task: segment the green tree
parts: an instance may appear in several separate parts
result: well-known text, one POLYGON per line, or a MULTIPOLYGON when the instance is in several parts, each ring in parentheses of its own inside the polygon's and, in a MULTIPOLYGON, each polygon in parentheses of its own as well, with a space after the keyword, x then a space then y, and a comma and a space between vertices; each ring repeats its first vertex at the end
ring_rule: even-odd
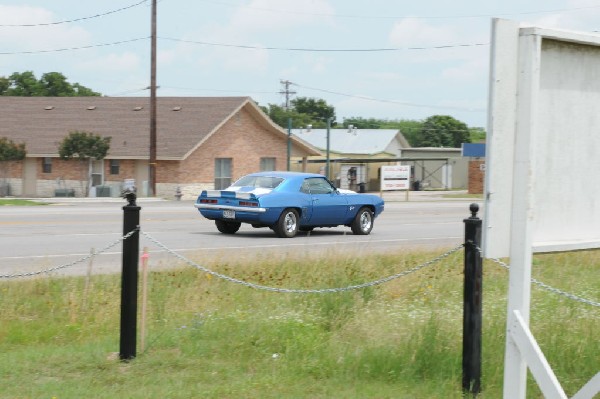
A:
POLYGON ((283 107, 273 104, 266 106, 261 106, 261 109, 277 124, 283 128, 288 128, 288 120, 291 119, 293 128, 306 127, 310 125, 314 128, 325 128, 327 125, 327 119, 331 117, 331 126, 336 126, 335 115, 335 111, 333 106, 329 106, 324 100, 320 99, 307 98, 301 97, 291 101, 291 106, 288 111, 283 107))
POLYGON ((411 146, 415 147, 419 144, 418 136, 420 135, 423 122, 417 120, 399 119, 382 119, 370 118, 366 119, 361 117, 352 117, 350 118, 344 118, 343 124, 345 128, 349 125, 353 125, 359 129, 398 129, 404 136, 411 146))
POLYGON ((6 95, 11 96, 24 96, 28 97, 33 96, 40 96, 40 90, 39 81, 35 77, 32 71, 25 71, 27 72, 20 73, 16 72, 10 75, 9 80, 10 86, 6 92, 6 95))
POLYGON ((101 94, 90 89, 78 83, 74 83, 72 86, 74 91, 74 96, 100 96, 101 94))
POLYGON ((80 180, 81 190, 86 196, 88 195, 91 181, 90 170, 91 172, 91 164, 93 160, 100 160, 105 158, 110 148, 111 137, 103 137, 92 133, 81 131, 73 131, 63 139, 59 146, 59 155, 61 159, 68 160, 74 159, 78 161, 78 166, 81 178, 80 180))
POLYGON ((272 121, 286 130, 288 127, 288 120, 291 119, 291 124, 293 128, 305 127, 312 123, 312 118, 308 115, 299 113, 292 109, 288 110, 280 106, 274 104, 270 104, 266 107, 261 107, 265 113, 269 116, 272 121))
POLYGON ((66 77, 60 73, 56 72, 52 72, 43 74, 39 82, 40 86, 40 92, 43 96, 56 97, 69 96, 73 96, 74 90, 72 85, 68 83, 66 77))
POLYGON ((435 115, 428 118, 424 121, 419 135, 417 139, 418 146, 423 147, 449 147, 456 148, 461 147, 461 143, 471 143, 469 130, 466 124, 450 116, 444 115, 435 115))
POLYGON ((336 116, 334 107, 327 104, 325 100, 305 97, 299 97, 292 100, 291 101, 293 108, 297 113, 310 116, 311 123, 314 127, 319 128, 325 127, 327 123, 327 119, 330 119, 332 126, 336 125, 336 116))
POLYGON ((10 75, 9 78, 4 77, 0 77, 0 95, 7 96, 48 96, 52 97, 65 96, 100 96, 100 94, 78 83, 70 84, 64 75, 58 72, 51 72, 43 74, 41 79, 37 79, 32 71, 26 71, 21 73, 17 72, 10 75))
POLYGON ((8 78, 4 77, 0 77, 0 96, 7 95, 4 93, 6 93, 10 86, 10 82, 8 78))
POLYGON ((484 128, 480 127, 470 127, 469 130, 471 141, 473 143, 484 143, 486 138, 486 132, 484 128))
POLYGON ((384 121, 380 119, 370 118, 366 119, 361 117, 351 117, 349 118, 344 118, 343 122, 343 126, 347 128, 350 124, 358 129, 380 129, 384 121))
POLYGON ((403 134, 406 139, 412 147, 418 147, 418 137, 420 134, 423 125, 423 121, 415 120, 400 120, 398 124, 399 129, 403 134))
POLYGON ((0 178, 2 179, 2 183, 0 186, 4 185, 5 187, 8 183, 8 178, 10 178, 11 165, 16 161, 19 161, 24 159, 26 155, 26 151, 24 143, 19 144, 15 143, 11 140, 0 136, 0 178))

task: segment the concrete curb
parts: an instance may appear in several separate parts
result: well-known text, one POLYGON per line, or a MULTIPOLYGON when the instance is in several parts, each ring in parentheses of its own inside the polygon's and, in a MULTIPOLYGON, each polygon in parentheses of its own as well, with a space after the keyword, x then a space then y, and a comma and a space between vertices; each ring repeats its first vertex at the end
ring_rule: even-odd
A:
POLYGON ((438 190, 434 191, 389 191, 381 193, 376 193, 377 195, 381 195, 385 202, 402 202, 445 201, 452 201, 473 202, 482 200, 482 198, 468 197, 468 192, 465 190, 457 190, 447 191, 438 190), (459 196, 464 195, 464 197, 452 198, 448 198, 448 195, 457 195, 459 196))

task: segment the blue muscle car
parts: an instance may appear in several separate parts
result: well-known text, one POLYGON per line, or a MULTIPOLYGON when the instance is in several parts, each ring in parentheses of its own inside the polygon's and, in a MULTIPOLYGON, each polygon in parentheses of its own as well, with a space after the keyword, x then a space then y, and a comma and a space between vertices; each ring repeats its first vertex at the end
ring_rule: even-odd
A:
POLYGON ((291 172, 262 172, 246 175, 224 190, 205 190, 198 196, 195 206, 205 218, 215 221, 217 229, 223 234, 235 234, 244 222, 256 227, 270 227, 279 237, 292 238, 300 231, 310 231, 318 227, 333 227, 341 225, 350 227, 353 233, 359 235, 369 235, 373 227, 374 220, 384 209, 384 201, 377 195, 361 194, 346 190, 338 190, 323 175, 291 172))

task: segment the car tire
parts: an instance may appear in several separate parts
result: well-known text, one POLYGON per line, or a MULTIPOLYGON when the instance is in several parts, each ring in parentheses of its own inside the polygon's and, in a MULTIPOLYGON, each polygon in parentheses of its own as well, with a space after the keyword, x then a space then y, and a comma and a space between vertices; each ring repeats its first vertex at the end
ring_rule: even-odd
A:
POLYGON ((281 214, 278 220, 273 229, 277 235, 282 238, 290 238, 295 237, 299 229, 298 222, 298 214, 296 210, 290 208, 286 208, 281 214))
POLYGON ((217 226, 218 231, 224 234, 235 234, 239 229, 242 223, 238 222, 231 222, 220 220, 215 220, 216 228, 217 226))
POLYGON ((366 207, 362 207, 358 212, 355 217, 351 225, 351 229, 354 235, 369 235, 373 227, 373 213, 370 209, 366 207))

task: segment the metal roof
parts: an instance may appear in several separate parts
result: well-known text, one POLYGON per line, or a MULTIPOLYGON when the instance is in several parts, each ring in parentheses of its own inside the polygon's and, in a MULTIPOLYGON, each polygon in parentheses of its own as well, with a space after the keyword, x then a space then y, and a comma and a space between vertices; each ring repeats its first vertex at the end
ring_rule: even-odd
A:
MULTIPOLYGON (((330 151, 341 154, 367 154, 372 155, 389 151, 390 146, 396 139, 400 147, 404 148, 410 147, 398 129, 349 129, 345 128, 343 129, 330 129, 330 151)), ((296 136, 307 142, 320 150, 325 151, 327 147, 327 129, 305 129, 300 132, 291 132, 296 136)))

